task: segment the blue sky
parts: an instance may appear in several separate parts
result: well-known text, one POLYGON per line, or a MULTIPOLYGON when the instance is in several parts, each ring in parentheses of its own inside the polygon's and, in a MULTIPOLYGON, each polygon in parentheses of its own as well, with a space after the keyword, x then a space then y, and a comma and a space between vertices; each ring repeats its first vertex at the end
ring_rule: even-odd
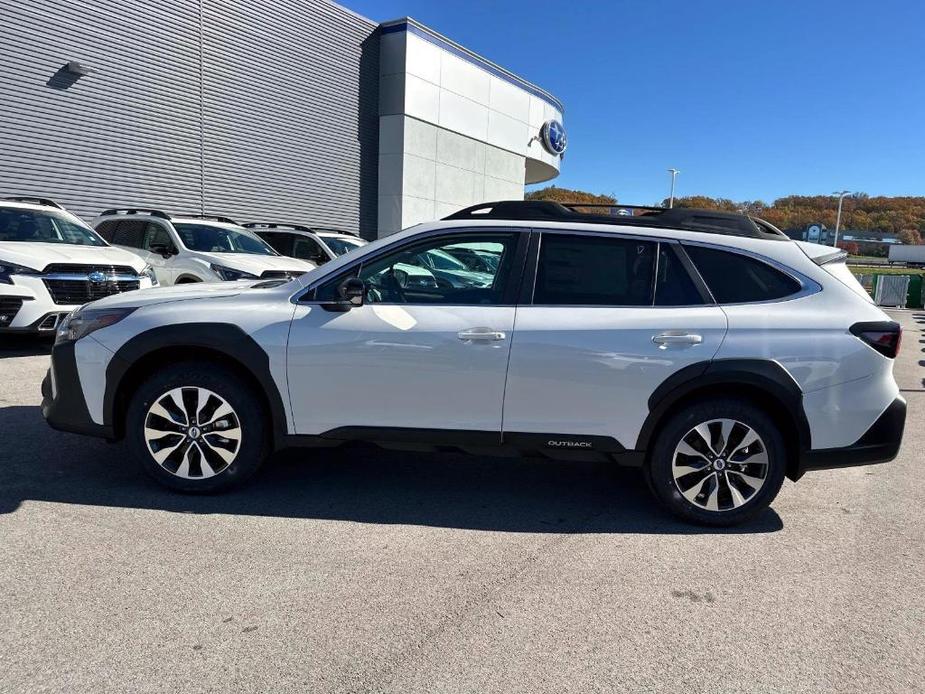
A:
POLYGON ((663 0, 551 2, 547 0, 343 0, 343 5, 378 22, 408 15, 555 94, 565 103, 569 146, 557 185, 613 194, 626 203, 653 203, 668 195, 668 166, 680 169, 677 193, 769 201, 786 194, 825 194, 842 189, 889 195, 925 195, 925 0, 811 0, 793 1, 663 0))

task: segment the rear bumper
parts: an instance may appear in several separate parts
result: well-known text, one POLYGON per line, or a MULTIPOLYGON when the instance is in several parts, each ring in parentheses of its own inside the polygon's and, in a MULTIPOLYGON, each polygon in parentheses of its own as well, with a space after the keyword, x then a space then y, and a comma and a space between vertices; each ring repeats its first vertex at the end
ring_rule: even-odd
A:
POLYGON ((837 448, 806 450, 801 456, 793 479, 797 480, 807 471, 891 462, 897 456, 902 440, 906 415, 906 400, 898 395, 866 432, 853 445, 837 448))
POLYGON ((42 400, 42 413, 48 423, 52 428, 62 431, 113 439, 113 432, 111 427, 98 424, 91 419, 79 380, 75 356, 75 343, 65 343, 54 346, 52 353, 51 366, 41 384, 42 400))

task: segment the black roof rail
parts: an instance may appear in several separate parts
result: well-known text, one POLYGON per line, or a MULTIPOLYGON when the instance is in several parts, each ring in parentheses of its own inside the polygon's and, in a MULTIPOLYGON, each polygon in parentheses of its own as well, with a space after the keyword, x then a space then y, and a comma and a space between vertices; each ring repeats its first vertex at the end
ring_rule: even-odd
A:
POLYGON ((313 229, 305 225, 285 223, 255 222, 248 222, 241 225, 242 226, 249 229, 261 230, 274 229, 284 229, 308 232, 313 232, 313 229))
POLYGON ((13 202, 29 203, 52 207, 63 210, 64 208, 53 200, 46 198, 30 196, 11 196, 3 198, 5 200, 13 202))
POLYGON ((127 214, 137 214, 144 213, 154 217, 170 220, 171 218, 168 214, 162 211, 148 208, 136 207, 129 208, 119 208, 107 209, 100 213, 100 216, 105 216, 114 215, 122 213, 127 214))
POLYGON ((206 220, 229 224, 237 225, 237 222, 229 218, 224 216, 201 214, 184 214, 177 216, 197 219, 206 220))
POLYGON ((763 220, 756 220, 745 214, 707 209, 679 207, 669 208, 574 202, 561 203, 550 201, 499 201, 474 205, 447 216, 444 220, 470 220, 549 221, 636 226, 655 228, 667 228, 746 237, 782 240, 790 240, 785 234, 763 220), (605 207, 616 214, 587 213, 579 210, 587 208, 605 207), (635 213, 627 215, 620 215, 619 210, 627 210, 635 213))

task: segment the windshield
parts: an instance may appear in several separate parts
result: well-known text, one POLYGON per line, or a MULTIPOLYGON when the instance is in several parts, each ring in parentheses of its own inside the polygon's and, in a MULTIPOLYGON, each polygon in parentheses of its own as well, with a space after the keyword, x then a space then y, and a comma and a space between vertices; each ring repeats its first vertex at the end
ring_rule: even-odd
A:
POLYGON ((202 252, 235 253, 266 255, 280 255, 254 234, 242 228, 233 228, 224 226, 190 223, 173 223, 175 228, 184 246, 190 250, 202 252))
POLYGON ((106 246, 105 241, 90 228, 77 220, 61 212, 20 208, 0 208, 0 242, 12 241, 19 242, 54 243, 87 246, 106 246))
POLYGON ((339 256, 364 245, 363 241, 338 237, 330 237, 325 236, 321 237, 324 242, 335 254, 339 256))

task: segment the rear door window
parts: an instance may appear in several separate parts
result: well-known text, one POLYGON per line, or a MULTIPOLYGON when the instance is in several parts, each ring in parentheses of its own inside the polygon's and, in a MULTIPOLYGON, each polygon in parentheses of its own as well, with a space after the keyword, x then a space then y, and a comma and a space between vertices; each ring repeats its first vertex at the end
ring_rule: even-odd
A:
POLYGON ((141 249, 144 244, 145 234, 148 222, 137 220, 122 220, 114 232, 112 242, 114 245, 118 245, 141 249))
POLYGON ((103 239, 109 243, 113 243, 113 237, 115 232, 118 227, 119 221, 114 220, 101 223, 95 230, 103 239))
POLYGON ((540 305, 556 305, 651 306, 653 302, 653 284, 657 243, 653 242, 579 234, 563 234, 545 233, 542 237, 534 292, 533 303, 540 305))
POLYGON ((744 255, 701 246, 685 245, 685 249, 718 303, 743 303, 769 301, 786 297, 796 293, 801 289, 800 283, 786 274, 764 262, 744 255))

